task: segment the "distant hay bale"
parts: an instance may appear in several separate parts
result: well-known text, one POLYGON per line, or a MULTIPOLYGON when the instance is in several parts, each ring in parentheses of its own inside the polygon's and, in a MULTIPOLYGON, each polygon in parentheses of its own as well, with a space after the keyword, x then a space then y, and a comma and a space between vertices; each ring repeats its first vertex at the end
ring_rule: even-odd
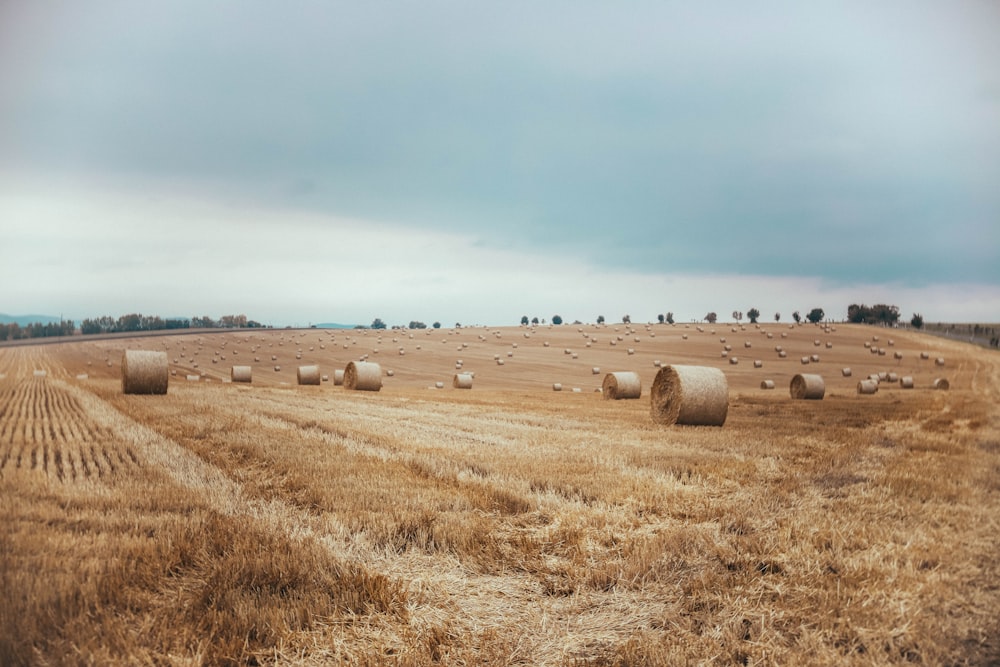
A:
POLYGON ((466 373, 461 373, 459 374, 455 374, 453 378, 453 388, 460 389, 472 389, 473 379, 471 375, 466 373))
POLYGON ((790 385, 790 392, 791 398, 798 400, 819 400, 823 398, 825 394, 825 386, 822 376, 815 374, 797 374, 792 379, 790 385))
POLYGON ((752 343, 749 341, 745 341, 744 346, 744 347, 748 349, 752 347, 752 343))
POLYGON ((762 368, 763 364, 763 361, 758 359, 759 360, 754 360, 753 364, 754 368, 762 368))
POLYGON ((842 369, 842 376, 845 377, 851 377, 852 373, 852 369, 848 367, 846 367, 842 369))
POLYGON ((503 359, 497 359, 496 361, 497 365, 502 366, 506 363, 505 362, 503 359))
POLYGON ((299 385, 321 385, 321 376, 318 365, 305 365, 297 367, 297 381, 299 385))
POLYGON ((895 384, 899 379, 899 377, 897 373, 893 372, 889 372, 887 375, 886 380, 890 383, 891 383, 895 384))
POLYGON ((950 389, 950 383, 948 379, 944 378, 938 378, 934 380, 932 385, 934 389, 939 390, 946 390, 950 389))
POLYGON ((921 352, 920 354, 920 358, 923 360, 925 360, 929 359, 929 353, 927 352, 921 352))
POLYGON ((200 380, 200 375, 187 374, 186 379, 188 381, 195 381, 195 382, 200 380))
POLYGON ((605 399, 613 400, 626 399, 638 399, 641 395, 641 380, 638 373, 625 371, 627 372, 613 372, 606 375, 602 384, 602 392, 605 399))
POLYGON ((344 369, 338 369, 334 371, 334 386, 342 386, 344 381, 344 369))
POLYGON ((436 389, 442 389, 444 386, 444 382, 440 381, 436 381, 434 386, 435 386, 436 389))
POLYGON ((914 389, 914 381, 912 376, 902 376, 899 380, 900 385, 902 389, 914 389))
POLYGON ((760 384, 760 388, 766 390, 771 390, 775 389, 775 382, 772 380, 763 380, 760 384))
POLYGON ((394 375, 394 370, 390 369, 389 369, 385 371, 385 375, 388 377, 393 377, 394 375))
POLYGON ((600 368, 598 367, 592 367, 592 374, 596 375, 600 374, 600 368))
POLYGON ((878 392, 879 382, 869 379, 858 381, 857 386, 857 393, 864 395, 871 395, 878 392))
POLYGON ((739 362, 737 357, 732 357, 729 359, 729 363, 732 365, 737 365, 739 362))
POLYGON ((800 361, 802 365, 808 365, 810 362, 810 357, 808 356, 805 356, 801 357, 800 361))
POLYGON ((163 395, 167 393, 169 378, 168 359, 166 351, 125 350, 122 357, 121 368, 122 388, 123 394, 144 394, 163 395))
POLYGON ((812 354, 810 358, 811 362, 816 363, 820 362, 820 358, 818 354, 812 354))
POLYGON ((723 426, 728 413, 728 384, 724 373, 719 369, 712 367, 668 365, 660 369, 653 382, 651 393, 651 416, 655 422, 668 424, 723 426))
POLYGON ((896 350, 893 354, 894 359, 899 360, 901 360, 903 357, 902 353, 896 350))
POLYGON ((281 368, 280 365, 276 365, 273 367, 275 372, 280 372, 281 368))
POLYGON ((935 361, 935 365, 940 366, 944 366, 945 364, 945 359, 942 357, 937 357, 935 361))
POLYGON ((779 358, 786 358, 787 356, 787 352, 784 350, 780 350, 778 353, 779 358))
POLYGON ((369 362, 355 362, 353 361, 348 363, 344 371, 343 385, 345 389, 359 391, 379 391, 382 386, 382 371, 379 363, 369 362))
POLYGON ((553 391, 559 392, 562 391, 562 385, 559 383, 553 383, 552 387, 553 391))
POLYGON ((831 342, 827 342, 824 346, 828 349, 832 349, 833 347, 833 343, 831 342))
POLYGON ((236 383, 252 383, 252 370, 251 366, 243 365, 231 366, 231 382, 236 383))

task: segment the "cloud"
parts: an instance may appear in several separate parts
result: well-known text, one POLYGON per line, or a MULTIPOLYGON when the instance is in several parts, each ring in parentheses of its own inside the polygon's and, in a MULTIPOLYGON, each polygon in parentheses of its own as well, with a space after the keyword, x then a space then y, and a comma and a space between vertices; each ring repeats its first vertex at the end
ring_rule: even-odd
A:
MULTIPOLYGON (((633 10, 579 3, 475 5, 435 2, 416 5, 171 3, 144 8, 123 2, 57 3, 0 6, 0 172, 7 180, 7 206, 21 194, 11 183, 44 184, 49 204, 71 212, 55 236, 76 239, 75 247, 54 252, 56 240, 20 235, 20 255, 38 262, 66 262, 65 252, 98 258, 89 271, 95 293, 113 291, 98 279, 140 255, 196 277, 237 261, 224 250, 263 244, 273 254, 297 255, 299 273, 345 263, 316 257, 345 239, 382 247, 378 282, 407 268, 436 277, 437 266, 392 249, 399 238, 433 255, 422 239, 451 249, 446 258, 477 257, 475 277, 528 256, 533 267, 576 266, 605 277, 746 275, 847 290, 856 284, 921 288, 1000 284, 1000 127, 994 122, 1000 109, 1000 43, 992 37, 1000 15, 990 2, 855 4, 823 6, 638 4, 633 10), (176 207, 185 203, 240 215, 240 227, 215 236, 214 222, 189 230, 176 207), (287 215, 309 225, 312 247, 286 245, 287 215), (83 189, 94 197, 135 197, 135 210, 105 201, 90 211, 83 189), (393 227, 356 240, 349 225, 374 226, 393 227), (201 234, 212 242, 186 245, 174 239, 201 234), (118 236, 102 231, 118 215, 118 236), (167 232, 147 221, 167 219, 167 232)), ((0 208, 5 227, 21 229, 16 208, 0 208)), ((192 289, 179 277, 146 293, 192 289)), ((277 261, 261 255, 258 267, 277 261)))

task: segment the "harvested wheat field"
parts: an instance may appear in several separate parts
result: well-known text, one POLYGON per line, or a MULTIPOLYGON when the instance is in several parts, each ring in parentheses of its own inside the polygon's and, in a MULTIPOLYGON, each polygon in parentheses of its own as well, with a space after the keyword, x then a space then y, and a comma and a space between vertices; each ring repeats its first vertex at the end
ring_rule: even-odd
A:
POLYGON ((915 333, 893 330, 890 350, 885 328, 726 324, 475 328, 413 331, 245 330, 0 347, 0 664, 321 665, 997 664, 1000 649, 1000 353, 915 333), (663 425, 651 419, 648 390, 662 365, 719 367, 728 380, 729 408, 722 426, 663 425), (167 395, 123 394, 120 364, 125 350, 166 351, 170 374, 167 395), (378 391, 351 391, 334 383, 335 372, 360 359, 378 363, 384 376, 378 391), (639 400, 602 400, 603 373, 638 372, 644 392, 639 400), (803 373, 822 375, 826 390, 821 400, 792 400, 791 378, 803 373), (857 393, 859 377, 913 377, 912 390, 885 380, 871 396, 857 393), (736 365, 719 355, 726 344, 744 350, 750 342, 753 353, 736 365), (314 364, 324 379, 317 385, 298 385, 296 372, 314 364), (252 382, 231 382, 234 366, 252 366, 252 382), (471 390, 452 388, 458 372, 475 377, 471 390))

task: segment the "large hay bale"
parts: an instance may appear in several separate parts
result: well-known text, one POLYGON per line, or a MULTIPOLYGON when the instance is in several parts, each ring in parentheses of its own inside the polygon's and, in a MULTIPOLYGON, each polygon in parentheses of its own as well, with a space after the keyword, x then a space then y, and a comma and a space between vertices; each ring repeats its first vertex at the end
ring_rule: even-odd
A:
POLYGON ((299 385, 321 385, 321 376, 318 365, 304 365, 297 368, 297 381, 299 385))
POLYGON ((368 391, 379 391, 382 386, 382 371, 379 363, 371 362, 353 361, 348 363, 344 371, 343 385, 347 390, 368 391))
POLYGON ((858 381, 857 386, 857 393, 864 395, 871 395, 878 392, 879 384, 877 381, 869 379, 858 381))
POLYGON ((236 383, 252 383, 252 366, 240 365, 231 367, 231 382, 236 383))
POLYGON ((950 389, 950 383, 948 379, 944 378, 938 378, 933 381, 933 388, 937 390, 946 390, 950 389))
POLYGON ((613 372, 606 375, 602 384, 602 392, 605 399, 613 400, 626 399, 638 399, 641 395, 641 379, 637 372, 613 372))
POLYGON ((460 389, 471 389, 472 387, 473 379, 471 375, 467 373, 454 374, 453 381, 453 388, 460 389))
POLYGON ((146 394, 163 395, 167 393, 169 378, 168 357, 166 351, 125 350, 122 357, 121 368, 122 390, 124 394, 146 394))
POLYGON ((651 416, 657 423, 694 425, 723 426, 728 412, 728 385, 725 375, 720 369, 711 367, 676 365, 668 365, 661 368, 654 380, 651 392, 651 416))
POLYGON ((344 369, 338 369, 334 371, 334 386, 342 386, 344 382, 344 369))
POLYGON ((790 383, 790 392, 791 398, 799 400, 819 400, 823 398, 825 394, 825 386, 823 378, 817 374, 797 374, 792 379, 790 383))
POLYGON ((906 389, 914 389, 914 380, 912 376, 902 376, 899 380, 901 388, 906 389))

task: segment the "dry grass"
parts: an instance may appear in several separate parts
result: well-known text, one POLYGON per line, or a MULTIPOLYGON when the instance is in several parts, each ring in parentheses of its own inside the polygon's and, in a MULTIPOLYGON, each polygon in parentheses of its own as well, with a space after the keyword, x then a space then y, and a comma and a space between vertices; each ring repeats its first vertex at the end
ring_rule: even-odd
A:
MULTIPOLYGON (((949 359, 950 392, 931 391, 934 362, 918 360, 925 339, 900 331, 894 338, 916 387, 859 398, 851 378, 830 378, 824 401, 797 401, 758 388, 763 370, 725 367, 732 392, 723 429, 656 425, 645 401, 603 401, 597 393, 552 393, 552 377, 587 388, 592 368, 619 364, 623 355, 607 344, 575 361, 559 349, 579 346, 579 333, 566 326, 522 341, 510 365, 497 368, 491 355, 509 344, 496 335, 437 333, 407 355, 382 392, 349 392, 332 385, 298 387, 283 373, 255 385, 225 384, 210 370, 207 383, 178 383, 167 396, 124 396, 105 360, 107 342, 0 350, 0 664, 522 664, 529 665, 780 664, 990 664, 999 660, 1000 548, 1000 356, 932 338, 926 348, 949 359), (427 392, 427 379, 445 374, 461 341, 465 366, 479 368, 475 392, 427 392)), ((717 335, 654 326, 657 336, 636 345, 636 369, 655 368, 644 356, 717 363, 717 335)), ((823 363, 852 364, 865 374, 885 368, 860 343, 872 330, 841 326, 823 363)), ((297 332, 268 332, 248 341, 224 336, 247 357, 255 344, 288 355, 315 343, 297 332)), ((333 367, 371 351, 339 334, 307 361, 333 367)), ((209 359, 219 335, 171 339, 169 357, 209 359)), ((794 353, 812 347, 817 329, 794 329, 782 343, 794 353)), ((796 373, 797 362, 773 361, 767 372, 781 383, 796 373)), ((617 334, 610 328, 586 331, 604 342, 617 334)))

